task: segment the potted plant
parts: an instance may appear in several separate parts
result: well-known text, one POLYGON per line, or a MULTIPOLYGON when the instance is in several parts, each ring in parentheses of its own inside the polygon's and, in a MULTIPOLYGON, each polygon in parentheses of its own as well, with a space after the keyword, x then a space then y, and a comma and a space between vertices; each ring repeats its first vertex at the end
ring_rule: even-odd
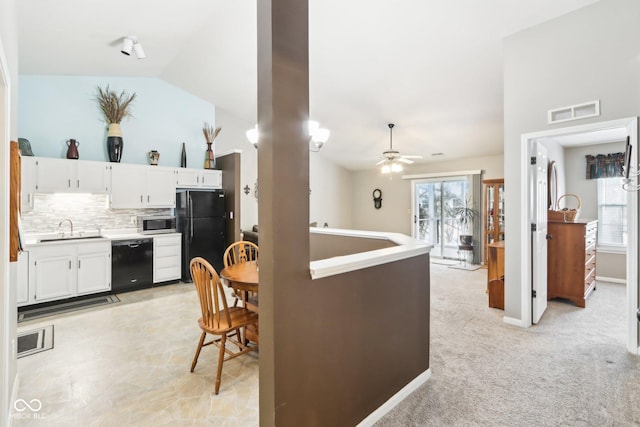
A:
POLYGON ((477 210, 473 209, 471 201, 467 197, 461 205, 454 208, 454 213, 459 225, 460 234, 459 235, 460 244, 469 246, 473 244, 472 228, 474 219, 478 214, 477 210))
POLYGON ((122 133, 120 127, 120 122, 126 117, 131 116, 130 107, 136 96, 136 93, 128 94, 123 90, 119 95, 107 85, 104 89, 98 85, 96 99, 108 125, 107 142, 107 149, 110 162, 119 162, 121 158, 123 146, 122 133))

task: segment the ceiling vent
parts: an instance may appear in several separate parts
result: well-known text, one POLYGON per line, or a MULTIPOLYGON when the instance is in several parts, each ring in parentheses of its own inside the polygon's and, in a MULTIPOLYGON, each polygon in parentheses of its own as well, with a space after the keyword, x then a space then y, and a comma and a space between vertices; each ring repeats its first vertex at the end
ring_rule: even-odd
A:
POLYGON ((566 107, 559 108, 548 111, 548 124, 552 124, 574 120, 582 119, 592 117, 600 116, 600 100, 589 102, 566 107))

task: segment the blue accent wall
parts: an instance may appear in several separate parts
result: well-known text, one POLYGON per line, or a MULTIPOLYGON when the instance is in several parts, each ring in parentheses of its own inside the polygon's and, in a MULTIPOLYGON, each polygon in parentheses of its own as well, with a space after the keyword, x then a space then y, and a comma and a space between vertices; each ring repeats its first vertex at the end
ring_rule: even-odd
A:
POLYGON ((121 163, 148 164, 147 152, 154 149, 160 152, 159 166, 179 166, 182 143, 186 143, 187 155, 187 167, 201 169, 204 165, 204 154, 207 147, 202 132, 202 126, 205 121, 215 125, 215 109, 214 105, 162 80, 153 78, 81 76, 51 76, 21 75, 19 79, 18 136, 29 140, 35 156, 58 158, 66 158, 66 141, 72 138, 80 142, 78 149, 80 160, 108 161, 106 142, 107 125, 95 99, 97 85, 109 86, 118 92, 137 93, 131 109, 133 117, 124 119, 121 124, 124 145, 121 163))

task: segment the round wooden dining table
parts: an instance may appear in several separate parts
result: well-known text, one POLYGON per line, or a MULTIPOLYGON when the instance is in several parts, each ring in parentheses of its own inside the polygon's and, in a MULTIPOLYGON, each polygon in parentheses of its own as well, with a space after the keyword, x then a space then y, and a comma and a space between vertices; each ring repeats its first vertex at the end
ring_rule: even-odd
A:
POLYGON ((219 276, 226 281, 228 285, 237 290, 256 293, 258 292, 259 274, 258 261, 249 261, 230 265, 222 269, 219 276))
MULTIPOLYGON (((243 306, 252 311, 258 312, 258 304, 257 299, 259 279, 259 270, 257 261, 250 261, 230 265, 222 269, 220 273, 221 278, 225 284, 233 288, 236 292, 236 294, 241 296, 243 302, 243 306)), ((246 338, 255 342, 259 342, 258 329, 257 323, 255 329, 249 326, 246 331, 246 338)))

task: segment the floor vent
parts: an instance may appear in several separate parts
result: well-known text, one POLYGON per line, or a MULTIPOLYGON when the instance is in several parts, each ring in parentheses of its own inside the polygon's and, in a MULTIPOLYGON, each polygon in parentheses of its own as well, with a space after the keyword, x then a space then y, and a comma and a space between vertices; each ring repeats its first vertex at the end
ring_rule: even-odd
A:
POLYGON ((22 332, 17 335, 17 357, 20 358, 24 357, 44 351, 49 350, 53 348, 54 330, 53 324, 39 329, 22 332))
POLYGON ((27 309, 18 313, 18 322, 21 322, 34 319, 83 309, 120 302, 120 301, 116 295, 107 295, 105 296, 93 297, 91 298, 65 302, 63 303, 43 307, 39 307, 31 309, 27 309))

